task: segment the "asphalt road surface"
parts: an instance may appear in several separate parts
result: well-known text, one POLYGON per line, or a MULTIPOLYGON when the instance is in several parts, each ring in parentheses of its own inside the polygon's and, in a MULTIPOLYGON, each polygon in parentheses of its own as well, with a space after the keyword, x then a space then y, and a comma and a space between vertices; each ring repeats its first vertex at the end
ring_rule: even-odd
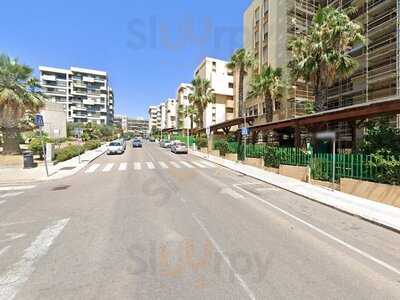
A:
POLYGON ((63 180, 28 186, 0 187, 0 300, 21 299, 400 299, 400 241, 399 234, 261 182, 188 155, 175 155, 155 144, 145 144, 143 149, 132 149, 129 144, 125 154, 117 156, 102 156, 76 175, 63 180))

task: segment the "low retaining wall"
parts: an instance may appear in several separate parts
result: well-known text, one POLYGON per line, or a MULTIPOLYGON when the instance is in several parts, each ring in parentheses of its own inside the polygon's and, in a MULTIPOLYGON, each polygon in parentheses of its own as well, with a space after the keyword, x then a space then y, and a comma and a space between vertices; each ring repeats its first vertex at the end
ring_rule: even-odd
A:
POLYGON ((201 148, 200 151, 201 153, 208 154, 208 148, 204 147, 205 148, 201 148))
POLYGON ((211 155, 219 157, 220 155, 220 150, 212 150, 208 153, 211 155))
POLYGON ((262 158, 247 158, 244 162, 244 164, 260 168, 264 168, 264 159, 262 158))
POLYGON ((342 178, 340 181, 340 189, 342 192, 365 198, 382 203, 398 207, 400 207, 400 186, 389 185, 352 179, 346 178, 342 178))
POLYGON ((296 166, 284 165, 280 165, 279 170, 279 174, 285 176, 293 178, 304 182, 308 182, 308 168, 306 167, 296 166))
POLYGON ((234 153, 226 153, 225 155, 225 159, 232 161, 238 161, 238 155, 234 153))

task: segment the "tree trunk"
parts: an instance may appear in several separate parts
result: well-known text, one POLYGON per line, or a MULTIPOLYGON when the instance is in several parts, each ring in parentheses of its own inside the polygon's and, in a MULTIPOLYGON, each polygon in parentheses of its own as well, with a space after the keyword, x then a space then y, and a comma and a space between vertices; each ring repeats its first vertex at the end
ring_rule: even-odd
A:
POLYGON ((3 140, 4 138, 3 150, 2 154, 9 155, 20 154, 21 152, 19 147, 18 138, 18 129, 16 128, 5 128, 3 131, 3 140))
POLYGON ((243 113, 245 113, 244 100, 244 87, 243 89, 244 83, 244 71, 243 67, 241 67, 239 73, 239 112, 238 116, 241 117, 243 117, 243 113))
POLYGON ((270 98, 266 96, 265 95, 265 99, 266 115, 266 122, 268 123, 273 121, 273 115, 272 102, 270 98))

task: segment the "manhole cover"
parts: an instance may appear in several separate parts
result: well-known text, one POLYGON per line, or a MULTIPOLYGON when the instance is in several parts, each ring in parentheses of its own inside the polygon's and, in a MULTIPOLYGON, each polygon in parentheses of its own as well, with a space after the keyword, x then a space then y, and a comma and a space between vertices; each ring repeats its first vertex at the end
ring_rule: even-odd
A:
POLYGON ((64 185, 66 186, 59 186, 52 188, 52 191, 59 191, 68 189, 70 186, 68 185, 64 185))
POLYGON ((76 169, 75 168, 75 167, 66 167, 59 169, 62 171, 66 170, 65 171, 76 169))

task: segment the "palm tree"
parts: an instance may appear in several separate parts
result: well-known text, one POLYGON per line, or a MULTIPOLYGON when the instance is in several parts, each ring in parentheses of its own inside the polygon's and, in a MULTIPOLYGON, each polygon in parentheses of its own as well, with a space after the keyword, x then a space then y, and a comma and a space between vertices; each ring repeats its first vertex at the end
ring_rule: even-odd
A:
POLYGON ((357 61, 353 58, 349 52, 355 45, 361 45, 365 42, 365 38, 362 33, 362 27, 351 20, 348 14, 352 13, 353 9, 341 10, 328 6, 318 10, 307 34, 296 38, 289 43, 289 48, 292 53, 292 59, 289 64, 293 79, 296 80, 300 78, 313 85, 314 90, 316 112, 326 109, 327 95, 327 89, 338 79, 345 79, 352 75, 358 67, 357 61), (321 97, 321 90, 325 90, 325 97, 321 97))
POLYGON ((195 119, 198 123, 198 115, 197 110, 195 106, 191 104, 191 105, 188 106, 185 112, 185 118, 190 117, 190 127, 191 131, 193 130, 194 126, 195 119))
POLYGON ((286 89, 286 85, 282 78, 282 71, 279 67, 275 69, 269 66, 263 66, 260 72, 254 75, 250 83, 250 91, 248 97, 251 98, 257 97, 261 97, 265 100, 266 114, 266 121, 269 122, 273 121, 273 114, 276 109, 276 101, 282 98, 284 90, 286 89))
POLYGON ((192 82, 192 92, 189 96, 189 100, 191 104, 195 107, 197 114, 198 127, 203 129, 203 114, 209 103, 216 103, 216 97, 214 91, 211 87, 211 83, 209 80, 200 78, 201 77, 196 77, 192 82))
POLYGON ((18 135, 21 128, 23 119, 39 111, 44 105, 44 99, 39 90, 39 85, 36 79, 31 76, 33 71, 30 67, 18 63, 17 59, 12 59, 6 55, 0 55, 0 129, 3 134, 4 143, 3 146, 3 154, 20 154, 20 149, 17 140, 18 135))
POLYGON ((247 73, 247 71, 255 66, 255 59, 253 55, 249 52, 242 48, 235 51, 230 60, 227 66, 231 69, 239 73, 239 79, 238 83, 239 87, 239 105, 238 103, 239 111, 238 116, 241 117, 243 116, 244 104, 244 78, 247 73))

